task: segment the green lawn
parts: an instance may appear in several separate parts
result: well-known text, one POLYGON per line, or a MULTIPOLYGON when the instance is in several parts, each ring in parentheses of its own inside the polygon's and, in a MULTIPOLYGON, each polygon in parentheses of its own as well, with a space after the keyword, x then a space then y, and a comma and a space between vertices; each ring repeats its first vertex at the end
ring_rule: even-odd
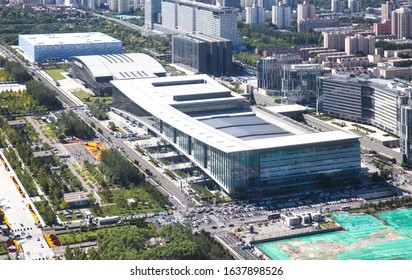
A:
POLYGON ((3 242, 1 242, 0 245, 0 255, 8 254, 8 252, 6 244, 3 242))
POLYGON ((351 129, 349 130, 361 136, 368 136, 366 133, 360 130, 355 129, 351 129))
POLYGON ((62 69, 46 69, 45 72, 49 75, 55 80, 63 80, 66 78, 60 73, 64 72, 68 72, 66 70, 62 69))
POLYGON ((211 200, 214 196, 207 188, 202 186, 194 185, 193 187, 204 200, 211 200))
MULTIPOLYGON (((100 192, 99 195, 105 203, 110 205, 100 207, 104 216, 110 216, 125 215, 133 213, 138 213, 157 212, 167 210, 163 205, 159 205, 158 202, 153 199, 150 194, 143 190, 142 188, 137 187, 130 189, 119 189, 111 191, 111 198, 109 199, 100 192), (137 202, 135 207, 128 206, 126 200, 132 198, 137 202)), ((89 208, 96 217, 94 212, 92 208, 89 208)))
POLYGON ((77 231, 79 232, 73 231, 69 233, 61 234, 57 235, 63 246, 64 245, 78 243, 83 242, 96 240, 97 239, 97 235, 99 230, 95 230, 93 231, 89 231, 83 232, 77 231))
POLYGON ((73 90, 73 94, 88 105, 89 106, 96 102, 102 102, 110 105, 111 103, 112 105, 112 97, 110 96, 102 97, 98 97, 90 95, 89 93, 81 89, 79 89, 74 91, 73 90))

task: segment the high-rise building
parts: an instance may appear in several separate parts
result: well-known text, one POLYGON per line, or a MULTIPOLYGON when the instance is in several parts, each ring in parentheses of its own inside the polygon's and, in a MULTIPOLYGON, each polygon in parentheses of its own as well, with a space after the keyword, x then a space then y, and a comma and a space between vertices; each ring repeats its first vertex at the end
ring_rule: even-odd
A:
POLYGON ((181 34, 172 36, 172 63, 176 64, 196 73, 203 73, 217 76, 232 72, 232 44, 229 40, 221 38, 217 38, 199 34, 193 35, 184 35, 181 34))
POLYGON ((381 4, 381 19, 382 23, 384 20, 391 20, 392 12, 393 11, 396 9, 396 3, 395 3, 392 1, 386 1, 386 3, 381 4))
POLYGON ((318 64, 289 64, 287 65, 283 65, 282 74, 282 97, 286 100, 288 104, 300 103, 309 104, 313 105, 316 104, 316 81, 317 77, 321 77, 323 75, 324 71, 322 66, 318 64))
POLYGON ((246 22, 247 24, 251 24, 264 25, 265 21, 265 11, 263 7, 256 6, 255 4, 251 7, 247 7, 245 8, 246 12, 246 22))
POLYGON ((298 4, 297 7, 297 22, 300 22, 301 20, 308 19, 312 19, 316 17, 316 14, 315 5, 311 4, 310 5, 308 0, 304 0, 303 4, 298 4))
POLYGON ((112 11, 116 13, 117 13, 118 9, 119 0, 108 0, 109 8, 112 11))
POLYGON ((130 0, 118 0, 118 11, 116 11, 120 14, 125 14, 129 13, 130 9, 130 0))
POLYGON ((345 4, 344 1, 345 0, 331 0, 331 11, 335 13, 343 13, 345 4))
POLYGON ((391 33, 396 36, 396 38, 400 39, 405 38, 409 39, 412 38, 412 13, 410 9, 406 7, 402 7, 392 12, 391 29, 391 33))
POLYGON ((366 36, 366 37, 359 34, 355 34, 357 35, 346 37, 345 40, 345 51, 347 55, 355 54, 359 53, 363 53, 363 55, 374 54, 375 52, 375 37, 370 35, 366 36))
POLYGON ((287 5, 282 3, 280 0, 277 6, 272 6, 272 24, 276 25, 277 27, 281 29, 290 28, 291 26, 291 7, 287 5))
POLYGON ((237 26, 237 8, 220 7, 184 0, 162 0, 162 27, 172 30, 180 30, 181 32, 192 33, 197 33, 215 37, 221 37, 232 41, 235 48, 239 47, 242 43, 242 39, 238 33, 237 26))
POLYGON ((323 37, 324 47, 330 49, 335 49, 338 51, 344 51, 345 49, 345 39, 347 36, 351 36, 353 34, 352 31, 343 31, 339 32, 323 32, 323 37))
POLYGON ((161 14, 161 9, 162 5, 161 4, 161 0, 146 0, 145 3, 145 27, 151 29, 153 29, 153 25, 154 23, 158 23, 158 19, 160 12, 161 14))
POLYGON ((348 0, 348 7, 351 13, 359 13, 361 10, 361 4, 360 0, 348 0))
POLYGON ((273 57, 268 57, 259 59, 257 63, 257 69, 258 87, 267 90, 276 90, 280 91, 282 84, 282 66, 288 64, 295 64, 302 63, 302 60, 300 56, 296 54, 281 54, 273 57))

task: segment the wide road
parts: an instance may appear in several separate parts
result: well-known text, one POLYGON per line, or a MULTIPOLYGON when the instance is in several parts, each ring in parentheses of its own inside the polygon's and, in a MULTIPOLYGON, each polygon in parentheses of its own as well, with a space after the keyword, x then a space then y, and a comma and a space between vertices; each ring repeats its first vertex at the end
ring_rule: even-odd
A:
POLYGON ((29 66, 13 53, 7 49, 7 48, 0 44, 0 50, 7 58, 15 61, 20 63, 26 70, 26 71, 30 73, 39 81, 40 81, 49 88, 55 91, 59 96, 62 101, 69 107, 78 107, 78 104, 71 99, 67 97, 65 93, 60 89, 54 85, 54 83, 43 76, 40 72, 36 70, 32 71, 31 67, 29 66))

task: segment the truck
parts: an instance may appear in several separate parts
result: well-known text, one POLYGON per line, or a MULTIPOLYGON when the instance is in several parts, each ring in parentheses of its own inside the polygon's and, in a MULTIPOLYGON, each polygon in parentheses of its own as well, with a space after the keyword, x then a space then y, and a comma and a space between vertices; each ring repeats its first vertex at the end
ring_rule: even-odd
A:
POLYGON ((120 220, 121 219, 117 216, 111 216, 107 217, 103 217, 99 219, 100 226, 101 225, 105 225, 118 223, 120 220))

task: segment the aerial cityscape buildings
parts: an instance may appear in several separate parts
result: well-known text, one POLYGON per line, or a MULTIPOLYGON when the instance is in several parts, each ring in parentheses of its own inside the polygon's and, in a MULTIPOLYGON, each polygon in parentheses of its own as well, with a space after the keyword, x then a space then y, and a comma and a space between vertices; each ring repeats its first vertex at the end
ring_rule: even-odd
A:
POLYGON ((407 234, 412 225, 412 174, 412 22, 411 1, 366 2, 357 0, 300 1, 292 0, 95 0, 0 1, 0 182, 4 182, 0 188, 0 259, 246 259, 412 259, 412 238, 407 234))

